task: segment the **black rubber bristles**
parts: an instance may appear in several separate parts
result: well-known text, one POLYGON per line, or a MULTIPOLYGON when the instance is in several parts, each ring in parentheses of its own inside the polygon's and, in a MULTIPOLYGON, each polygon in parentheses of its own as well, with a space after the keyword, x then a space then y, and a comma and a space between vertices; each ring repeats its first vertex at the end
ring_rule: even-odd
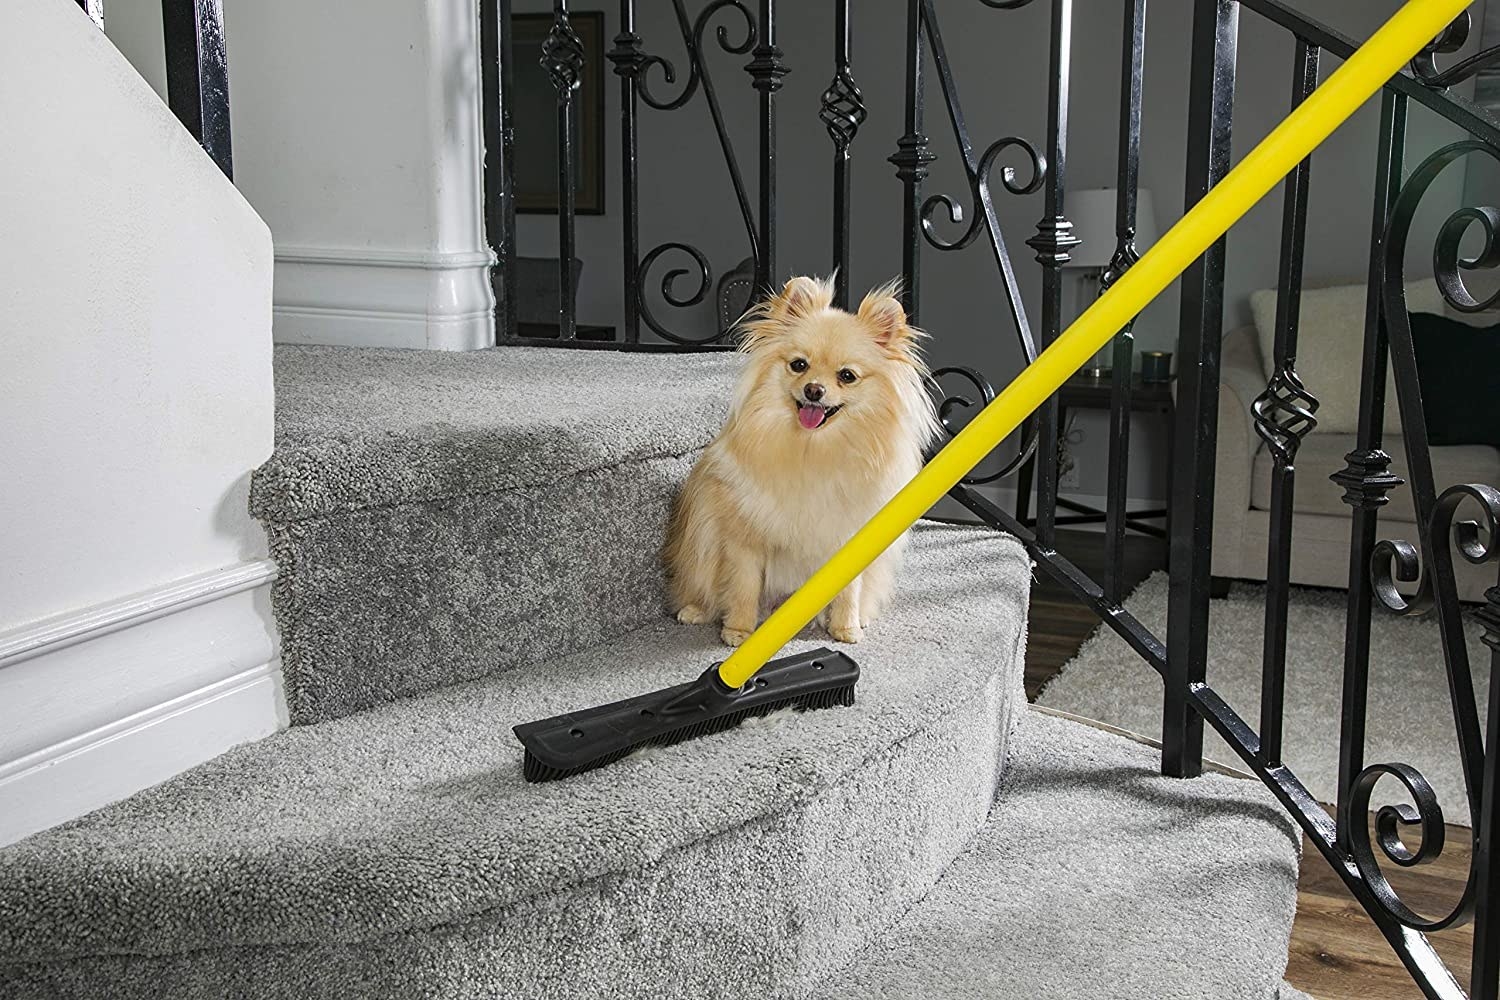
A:
POLYGON ((728 689, 719 678, 717 663, 692 682, 598 707, 517 726, 513 730, 525 749, 524 776, 531 783, 559 779, 607 765, 643 747, 668 745, 735 727, 746 719, 788 708, 805 710, 852 705, 859 674, 858 665, 846 654, 822 648, 769 662, 742 689, 728 689))

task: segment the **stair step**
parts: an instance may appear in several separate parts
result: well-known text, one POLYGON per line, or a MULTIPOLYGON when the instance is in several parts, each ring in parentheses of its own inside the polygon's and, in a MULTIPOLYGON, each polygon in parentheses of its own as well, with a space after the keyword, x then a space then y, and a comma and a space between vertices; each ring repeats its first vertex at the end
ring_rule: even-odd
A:
POLYGON ((294 725, 328 720, 442 686, 586 649, 659 616, 663 603, 659 552, 673 498, 699 450, 711 440, 726 412, 740 359, 725 354, 649 355, 510 347, 471 353, 282 346, 276 353, 277 441, 275 453, 252 477, 251 510, 264 524, 281 575, 273 591, 289 710, 294 725))
MULTIPOLYGON (((0 995, 21 1000, 59 997, 458 998, 674 998, 800 996, 841 967, 923 896, 982 826, 995 792, 1021 693, 1030 563, 1019 544, 990 532, 928 524, 918 527, 894 607, 852 651, 864 670, 854 707, 779 714, 732 731, 645 753, 563 782, 527 785, 511 725, 683 681, 725 654, 713 629, 660 620, 603 647, 284 733, 236 750, 144 793, 0 851, 0 995)), ((810 632, 790 648, 803 651, 829 641, 810 632)))
POLYGON ((1095 1000, 1268 1000, 1301 996, 1282 983, 1295 907, 1300 841, 1295 825, 1259 782, 1209 773, 1190 781, 1160 777, 1158 751, 1112 734, 1033 710, 1023 712, 993 813, 970 850, 960 856, 929 895, 823 990, 823 1000, 1070 1000, 1085 997, 1095 1000))

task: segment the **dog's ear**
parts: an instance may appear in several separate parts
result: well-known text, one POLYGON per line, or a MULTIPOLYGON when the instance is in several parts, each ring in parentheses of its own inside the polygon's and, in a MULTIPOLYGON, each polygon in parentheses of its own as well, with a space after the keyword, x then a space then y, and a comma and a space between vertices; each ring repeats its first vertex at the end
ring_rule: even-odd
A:
POLYGON ((831 306, 834 293, 832 282, 799 275, 787 281, 781 292, 753 306, 739 322, 738 328, 741 338, 741 350, 752 353, 784 335, 795 321, 812 315, 831 306))
POLYGON ((921 336, 920 332, 908 325, 905 311, 899 299, 900 283, 898 279, 870 291, 861 302, 857 315, 881 347, 894 354, 909 354, 914 346, 916 338, 921 336))
POLYGON ((772 316, 789 319, 806 317, 831 306, 834 292, 831 281, 817 279, 807 276, 797 276, 788 280, 781 291, 772 301, 772 316))

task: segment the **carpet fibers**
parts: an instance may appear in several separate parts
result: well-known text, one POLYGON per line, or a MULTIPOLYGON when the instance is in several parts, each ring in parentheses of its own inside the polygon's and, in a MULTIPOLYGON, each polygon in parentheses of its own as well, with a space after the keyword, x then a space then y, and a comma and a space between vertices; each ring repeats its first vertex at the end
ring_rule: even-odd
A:
MULTIPOLYGON (((898 599, 856 650, 863 673, 854 707, 778 715, 729 732, 635 755, 608 768, 549 785, 525 784, 512 724, 681 682, 725 654, 714 629, 661 620, 608 646, 281 734, 235 750, 137 796, 0 851, 0 995, 12 1000, 71 997, 311 1000, 528 997, 694 998, 796 995, 837 968, 921 898, 978 831, 992 802, 1021 690, 1029 561, 1018 543, 989 532, 932 525, 917 530, 898 599)), ((827 636, 810 633, 791 649, 828 644, 827 636)))
MULTIPOLYGON (((663 610, 659 545, 679 482, 721 422, 740 359, 504 348, 475 354, 286 347, 277 351, 277 450, 252 480, 251 509, 264 522, 280 574, 273 594, 292 729, 232 751, 140 794, 0 850, 0 996, 8 1000, 568 1000, 825 1000, 1125 997, 1267 999, 1278 994, 1295 894, 1297 837, 1259 784, 1211 776, 1185 783, 1157 777, 1155 754, 1124 739, 1024 709, 1023 674, 1031 564, 1019 542, 982 529, 919 525, 894 605, 853 652, 863 670, 855 705, 811 713, 783 712, 673 747, 650 749, 560 783, 526 784, 512 725, 680 683, 725 655, 716 628, 678 626, 663 610)), ((794 640, 789 652, 831 644, 816 628, 794 640)))
POLYGON ((671 356, 513 348, 467 353, 281 346, 276 353, 277 451, 252 477, 251 509, 263 523, 280 573, 273 590, 289 714, 294 725, 325 721, 446 685, 538 663, 600 644, 658 617, 664 602, 659 554, 671 505, 699 450, 711 439, 727 407, 740 359, 721 354, 671 356))
MULTIPOLYGON (((1372 619, 1366 762, 1404 762, 1416 767, 1433 783, 1447 822, 1470 825, 1448 687, 1437 627, 1433 620, 1395 617, 1377 608, 1372 619)), ((1346 598, 1343 592, 1294 586, 1291 591, 1284 726, 1284 758, 1318 800, 1331 803, 1336 800, 1346 598)), ((1112 630, 1102 626, 1040 695, 1039 704, 1152 737, 1161 731, 1161 688, 1157 676, 1112 630)), ((1210 602, 1208 681, 1244 718, 1258 725, 1264 624, 1265 586, 1236 583, 1227 599, 1210 602)), ((1156 635, 1166 635, 1168 576, 1159 572, 1147 579, 1124 603, 1156 635)), ((1490 656, 1476 623, 1467 622, 1466 640, 1482 720, 1488 697, 1490 656)), ((1205 755, 1229 765, 1240 765, 1239 757, 1211 730, 1205 734, 1205 755)), ((1399 785, 1389 778, 1377 785, 1375 803, 1408 801, 1399 785)))
POLYGON ((1260 782, 1209 774, 1189 782, 1161 777, 1155 750, 1079 724, 1033 711, 1024 713, 994 812, 972 848, 957 860, 934 890, 908 914, 895 934, 867 951, 827 993, 828 1000, 1204 1000, 1266 1000, 1298 996, 1281 984, 1294 909, 1300 835, 1260 782))

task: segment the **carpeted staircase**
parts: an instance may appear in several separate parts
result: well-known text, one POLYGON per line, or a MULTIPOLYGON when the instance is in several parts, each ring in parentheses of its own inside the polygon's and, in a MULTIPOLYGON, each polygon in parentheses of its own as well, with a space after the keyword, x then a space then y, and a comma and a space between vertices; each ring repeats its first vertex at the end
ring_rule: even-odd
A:
MULTIPOLYGON (((981 529, 920 525, 894 608, 853 652, 864 670, 853 708, 777 715, 550 785, 525 784, 512 724, 689 679, 724 653, 714 628, 678 626, 663 611, 658 550, 673 491, 724 415, 735 358, 509 349, 461 354, 283 347, 278 354, 279 447, 251 491, 282 574, 274 594, 293 729, 231 753, 129 799, 0 851, 0 998, 46 998, 652 998, 1271 998, 1278 995, 1295 897, 1298 837, 1258 783, 1213 776, 1185 783, 1159 777, 1149 748, 1026 708, 1021 686, 1030 565, 1019 544, 981 529)), ((794 648, 831 642, 811 630, 794 648)))

